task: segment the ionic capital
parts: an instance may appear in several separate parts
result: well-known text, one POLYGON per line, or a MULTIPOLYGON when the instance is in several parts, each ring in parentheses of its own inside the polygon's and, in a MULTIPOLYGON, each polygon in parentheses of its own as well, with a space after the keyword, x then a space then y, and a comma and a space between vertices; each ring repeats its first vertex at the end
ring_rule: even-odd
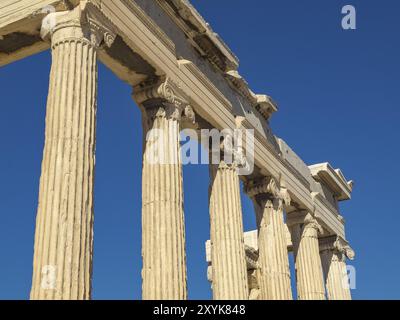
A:
POLYGON ((112 24, 101 12, 95 4, 85 1, 81 1, 80 5, 71 11, 55 12, 50 13, 42 20, 41 35, 42 39, 46 41, 51 41, 53 47, 63 42, 72 41, 86 41, 94 47, 99 48, 104 45, 111 47, 116 37, 116 32, 114 27, 112 24))
POLYGON ((150 118, 164 117, 171 118, 178 121, 185 120, 195 123, 195 113, 189 102, 189 100, 178 85, 174 81, 167 77, 150 83, 143 83, 135 87, 134 88, 133 98, 137 104, 143 107, 147 112, 150 112, 150 118))
POLYGON ((333 252, 333 253, 337 254, 340 259, 344 259, 344 257, 346 257, 351 260, 353 260, 355 256, 355 253, 348 243, 348 242, 337 236, 329 236, 331 237, 327 237, 319 239, 319 242, 320 252, 329 251, 333 252))
POLYGON ((249 197, 254 198, 258 196, 263 195, 269 198, 281 200, 285 205, 290 205, 291 199, 289 194, 286 188, 279 187, 277 181, 272 177, 265 177, 258 180, 250 180, 245 183, 245 191, 249 197))
POLYGON ((302 232, 309 230, 316 230, 318 234, 322 235, 324 232, 322 227, 314 216, 307 211, 299 211, 297 212, 288 214, 287 221, 288 228, 289 227, 293 227, 297 225, 302 225, 304 231, 302 232))
POLYGON ((319 235, 322 235, 323 233, 323 229, 322 227, 314 217, 310 217, 310 218, 305 220, 304 223, 304 230, 311 229, 316 230, 319 235))
POLYGON ((208 136, 219 143, 208 145, 210 154, 211 163, 216 164, 219 162, 219 169, 236 170, 238 173, 243 172, 247 172, 251 171, 251 164, 246 156, 244 147, 243 146, 243 132, 239 129, 226 129, 218 131, 218 137, 212 136, 208 136))

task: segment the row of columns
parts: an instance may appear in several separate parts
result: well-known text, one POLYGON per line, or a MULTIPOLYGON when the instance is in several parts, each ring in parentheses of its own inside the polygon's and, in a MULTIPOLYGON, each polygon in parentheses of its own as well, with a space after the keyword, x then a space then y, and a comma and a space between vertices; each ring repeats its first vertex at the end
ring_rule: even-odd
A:
MULTIPOLYGON (((42 37, 51 42, 52 64, 47 105, 45 141, 36 225, 31 299, 90 299, 91 287, 93 244, 93 193, 95 156, 97 93, 97 52, 105 45, 110 46, 115 38, 112 28, 90 5, 84 2, 73 11, 50 14, 43 22, 42 37)), ((180 157, 180 131, 185 121, 194 121, 194 114, 187 99, 172 81, 165 79, 156 85, 143 85, 134 89, 134 99, 142 109, 144 134, 142 190, 142 255, 143 259, 142 292, 144 299, 187 299, 184 214, 183 209, 182 164, 180 157), (164 161, 155 161, 153 132, 164 131, 162 145, 166 146, 161 155, 164 161)), ((245 254, 238 168, 242 164, 222 162, 210 165, 210 218, 213 291, 214 299, 249 299, 245 254)), ((288 193, 271 178, 261 178, 246 183, 246 191, 254 202, 259 233, 259 258, 262 299, 292 299, 289 265, 285 231, 284 206, 291 202, 288 193)), ((300 299, 324 299, 325 293, 318 243, 318 223, 308 214, 301 222, 290 224, 294 238, 298 294, 300 299)), ((327 281, 329 296, 333 298, 350 298, 349 292, 337 290, 338 274, 345 267, 343 257, 336 254, 330 255, 326 249, 325 270, 330 264, 327 281)))

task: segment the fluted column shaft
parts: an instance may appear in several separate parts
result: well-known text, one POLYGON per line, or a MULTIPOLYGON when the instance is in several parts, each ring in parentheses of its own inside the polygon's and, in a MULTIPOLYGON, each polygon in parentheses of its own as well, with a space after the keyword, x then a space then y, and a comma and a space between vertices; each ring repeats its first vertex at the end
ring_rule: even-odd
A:
POLYGON ((344 261, 342 261, 341 254, 330 251, 325 251, 321 253, 321 257, 324 269, 326 287, 329 300, 351 300, 351 296, 349 287, 348 282, 347 270, 346 265, 344 261))
POLYGON ((318 233, 321 229, 315 219, 307 217, 302 224, 296 224, 291 226, 291 230, 294 249, 297 287, 298 300, 325 300, 325 290, 320 256, 319 252, 318 233))
POLYGON ((240 187, 238 175, 234 164, 227 164, 223 161, 219 164, 210 164, 211 183, 210 188, 210 212, 211 234, 211 246, 213 281, 212 285, 213 293, 214 300, 234 300, 232 299, 244 300, 248 299, 248 289, 243 230, 242 212, 240 196, 240 187))
POLYGON ((91 30, 83 30, 81 7, 71 12, 53 14, 47 17, 43 24, 42 36, 51 38, 52 58, 46 118, 45 141, 40 182, 39 200, 36 223, 33 272, 31 299, 89 299, 91 295, 91 284, 93 241, 93 185, 94 181, 97 83, 97 60, 96 45, 87 36, 91 30))
POLYGON ((258 226, 259 234, 258 240, 259 250, 259 262, 261 266, 262 292, 262 299, 267 300, 292 300, 290 277, 290 272, 287 247, 287 242, 285 232, 282 206, 277 199, 272 199, 264 202, 257 213, 259 222, 258 226))
POLYGON ((278 188, 274 179, 270 178, 265 178, 258 182, 251 181, 246 184, 246 192, 253 200, 256 212, 258 232, 258 241, 261 289, 261 299, 266 300, 292 300, 289 260, 288 255, 286 233, 284 221, 283 210, 284 200, 290 202, 289 196, 284 197, 283 192, 278 188))
POLYGON ((346 242, 335 236, 320 240, 320 251, 328 299, 331 300, 351 300, 351 295, 346 263, 346 257, 354 258, 354 251, 350 248, 346 242))
POLYGON ((142 200, 142 228, 143 282, 143 299, 187 299, 186 276, 185 240, 184 224, 183 201, 182 172, 179 137, 180 128, 178 119, 166 114, 165 109, 160 106, 159 113, 152 122, 149 130, 160 130, 158 139, 159 148, 164 148, 166 159, 166 164, 160 159, 162 163, 151 163, 150 159, 154 142, 151 138, 146 143, 143 163, 142 200))
POLYGON ((186 264, 183 186, 180 134, 181 127, 189 118, 194 123, 194 113, 187 101, 182 95, 180 88, 170 79, 166 78, 157 83, 144 86, 135 87, 133 98, 141 108, 143 117, 144 140, 142 183, 142 255, 143 259, 142 280, 142 295, 145 300, 155 299, 166 300, 182 300, 187 299, 187 277, 186 264))

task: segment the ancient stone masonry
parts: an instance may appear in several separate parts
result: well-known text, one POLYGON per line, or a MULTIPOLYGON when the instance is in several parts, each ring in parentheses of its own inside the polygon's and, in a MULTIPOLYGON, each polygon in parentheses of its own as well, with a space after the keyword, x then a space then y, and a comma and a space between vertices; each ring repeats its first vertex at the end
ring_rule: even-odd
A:
POLYGON ((238 70, 239 60, 187 0, 18 0, 8 0, 0 2, 0 67, 45 50, 51 50, 52 59, 46 112, 45 135, 36 224, 31 299, 90 299, 93 251, 93 213, 97 94, 97 66, 99 61, 133 88, 133 100, 142 111, 143 141, 142 207, 142 299, 184 299, 188 298, 186 253, 185 237, 184 198, 180 136, 182 129, 252 132, 253 141, 239 146, 230 142, 230 134, 222 136, 222 142, 207 147, 211 157, 218 156, 219 160, 210 162, 209 214, 210 218, 210 238, 206 245, 208 269, 203 271, 211 283, 214 299, 293 300, 290 278, 296 278, 298 299, 351 300, 346 258, 353 259, 354 253, 346 239, 345 221, 339 210, 339 202, 351 199, 353 185, 339 169, 334 169, 328 162, 307 166, 287 143, 272 132, 270 123, 279 106, 267 95, 254 93, 238 70), (253 200, 258 229, 244 233, 240 189, 242 182, 246 196, 253 200), (291 275, 288 255, 294 253, 296 274, 291 275), (231 162, 221 155, 232 155, 231 162))

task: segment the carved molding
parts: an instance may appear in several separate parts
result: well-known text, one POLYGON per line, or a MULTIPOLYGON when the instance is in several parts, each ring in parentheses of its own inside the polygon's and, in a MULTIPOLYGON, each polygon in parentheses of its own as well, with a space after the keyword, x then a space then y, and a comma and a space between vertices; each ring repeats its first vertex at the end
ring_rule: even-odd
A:
POLYGON ((140 84, 134 88, 134 98, 137 103, 141 105, 147 102, 152 100, 159 99, 163 100, 168 103, 183 107, 189 105, 188 100, 178 85, 170 78, 166 77, 155 82, 151 83, 140 84))
POLYGON ((83 11, 85 16, 84 19, 83 24, 87 23, 90 34, 92 44, 97 47, 101 46, 103 42, 107 47, 111 47, 116 37, 117 33, 114 26, 112 24, 101 12, 98 7, 91 3, 85 3, 83 11))
POLYGON ((188 97, 186 97, 180 87, 174 82, 170 78, 166 77, 153 82, 140 84, 134 88, 133 97, 136 103, 144 108, 149 114, 149 118, 160 117, 169 117, 179 121, 184 120, 195 124, 196 118, 195 112, 190 104, 188 97))
POLYGON ((92 3, 84 1, 81 4, 71 11, 57 12, 50 13, 42 20, 41 35, 42 39, 46 41, 51 41, 53 47, 61 42, 75 40, 86 40, 94 47, 99 48, 103 45, 110 47, 115 40, 117 33, 114 26, 112 24, 101 12, 97 6, 92 3), (71 30, 64 31, 64 34, 56 39, 53 37, 56 33, 68 28, 71 30), (81 30, 81 32, 77 32, 76 30, 81 30))
POLYGON ((281 188, 273 177, 265 177, 259 180, 250 180, 245 183, 245 191, 249 197, 253 198, 259 195, 264 195, 281 200, 286 205, 290 205, 291 199, 287 189, 285 188, 281 188))

